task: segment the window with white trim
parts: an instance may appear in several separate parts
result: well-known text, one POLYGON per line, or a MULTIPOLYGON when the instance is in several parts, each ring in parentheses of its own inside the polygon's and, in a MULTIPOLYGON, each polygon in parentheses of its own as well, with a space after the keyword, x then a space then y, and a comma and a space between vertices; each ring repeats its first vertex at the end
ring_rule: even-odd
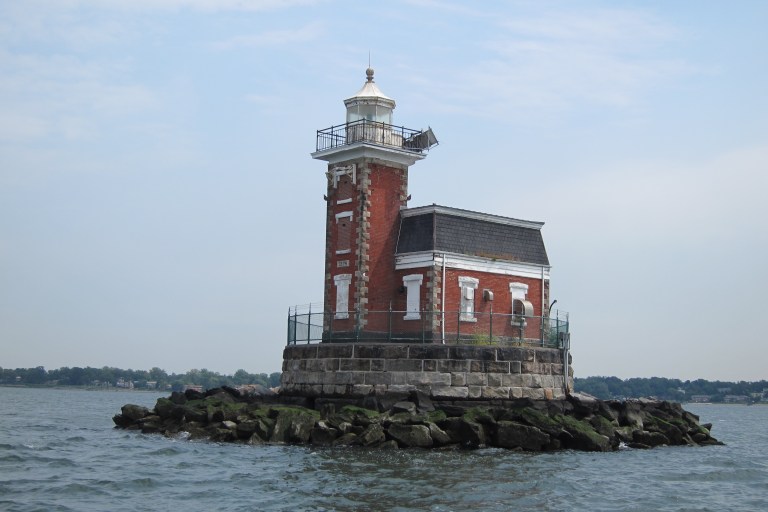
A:
POLYGON ((334 318, 337 319, 345 319, 349 318, 349 291, 351 280, 351 274, 340 274, 333 277, 336 288, 336 310, 334 318))
POLYGON ((420 290, 423 280, 423 274, 411 274, 403 277, 403 284, 406 289, 407 296, 406 301, 406 315, 404 316, 404 320, 417 320, 421 319, 420 310, 420 290))
POLYGON ((476 322, 475 313, 475 292, 479 284, 479 280, 475 278, 465 276, 461 276, 458 278, 461 296, 460 301, 460 321, 476 322))

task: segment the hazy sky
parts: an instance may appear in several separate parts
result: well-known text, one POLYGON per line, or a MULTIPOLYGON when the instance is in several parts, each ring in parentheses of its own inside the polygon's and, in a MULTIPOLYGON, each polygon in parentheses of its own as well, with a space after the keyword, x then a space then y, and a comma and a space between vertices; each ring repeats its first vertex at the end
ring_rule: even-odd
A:
POLYGON ((411 207, 432 203, 545 222, 543 233, 552 266, 552 298, 570 314, 575 375, 658 376, 686 379, 760 380, 768 378, 767 273, 768 247, 768 3, 763 1, 533 2, 194 0, 0 0, 0 367, 111 366, 140 369, 279 372, 289 305, 322 301, 326 164, 311 159, 316 130, 344 122, 343 101, 363 85, 370 52, 378 86, 397 101, 394 123, 417 129, 432 127, 441 144, 410 170, 411 207))

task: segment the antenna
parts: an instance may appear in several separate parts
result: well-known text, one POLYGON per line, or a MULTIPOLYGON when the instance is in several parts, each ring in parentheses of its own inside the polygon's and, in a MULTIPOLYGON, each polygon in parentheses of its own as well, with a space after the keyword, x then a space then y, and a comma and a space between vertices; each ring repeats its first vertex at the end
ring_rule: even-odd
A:
POLYGON ((368 62, 368 66, 370 69, 371 65, 371 53, 369 49, 368 62))

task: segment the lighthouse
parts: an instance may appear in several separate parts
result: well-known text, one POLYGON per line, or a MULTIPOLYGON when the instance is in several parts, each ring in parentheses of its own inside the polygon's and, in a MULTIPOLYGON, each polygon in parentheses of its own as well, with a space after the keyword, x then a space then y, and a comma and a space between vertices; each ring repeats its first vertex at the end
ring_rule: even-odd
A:
POLYGON ((393 124, 395 100, 385 95, 376 84, 373 69, 367 68, 365 82, 359 91, 344 101, 346 109, 346 123, 317 131, 317 147, 311 157, 327 162, 325 271, 323 308, 324 316, 323 331, 336 333, 336 338, 346 333, 357 336, 362 332, 381 332, 386 330, 387 315, 380 314, 392 309, 393 297, 397 297, 403 284, 395 278, 395 254, 401 210, 408 206, 408 173, 411 166, 426 156, 427 151, 438 142, 431 130, 415 130, 393 124))
POLYGON ((368 68, 362 89, 344 101, 347 116, 342 124, 319 130, 312 158, 325 162, 325 202, 326 225, 323 305, 296 306, 288 309, 288 343, 283 355, 281 394, 328 399, 347 399, 424 392, 434 400, 504 400, 518 398, 543 399, 562 398, 572 387, 569 316, 552 308, 550 300, 550 264, 541 231, 545 223, 438 205, 409 207, 408 174, 412 165, 424 158, 437 141, 431 129, 417 130, 396 125, 394 119, 395 100, 385 95, 376 84, 373 70, 368 68))

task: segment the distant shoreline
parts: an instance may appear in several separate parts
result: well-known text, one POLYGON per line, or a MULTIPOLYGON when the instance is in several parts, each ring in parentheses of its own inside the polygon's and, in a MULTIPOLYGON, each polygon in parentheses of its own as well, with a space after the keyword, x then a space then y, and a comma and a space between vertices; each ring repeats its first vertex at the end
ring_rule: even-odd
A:
POLYGON ((159 393, 159 394, 168 393, 168 390, 133 388, 122 388, 98 386, 50 385, 35 385, 13 384, 0 384, 0 387, 9 388, 49 389, 72 390, 92 391, 111 392, 136 392, 159 393))
MULTIPOLYGON (((11 384, 3 383, 0 387, 11 388, 51 389, 66 390, 96 391, 101 392, 115 392, 119 393, 126 392, 135 392, 165 394, 170 390, 135 388, 126 388, 95 386, 81 386, 59 385, 45 385, 43 384, 37 385, 11 384)), ((685 405, 717 405, 740 406, 767 406, 768 402, 741 403, 719 402, 703 402, 681 401, 679 403, 685 405)), ((629 397, 629 399, 637 399, 643 397, 629 397)))

